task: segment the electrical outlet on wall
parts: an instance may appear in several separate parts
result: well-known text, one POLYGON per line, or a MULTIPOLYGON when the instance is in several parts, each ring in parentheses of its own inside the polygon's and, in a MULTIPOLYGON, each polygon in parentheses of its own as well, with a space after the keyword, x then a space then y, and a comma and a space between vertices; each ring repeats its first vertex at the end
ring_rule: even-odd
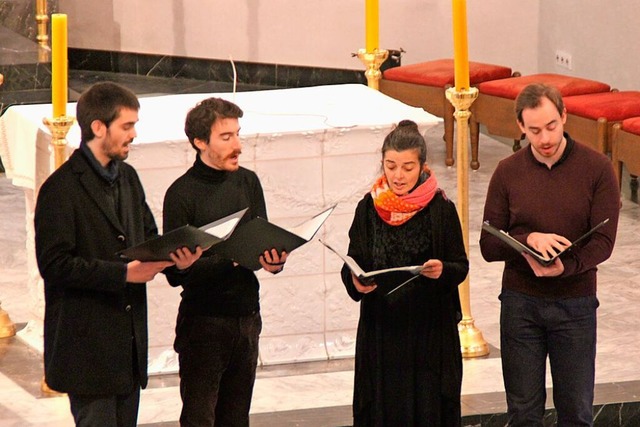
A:
POLYGON ((556 50, 555 55, 555 61, 556 65, 566 69, 573 70, 572 55, 569 53, 565 51, 560 50, 556 50))

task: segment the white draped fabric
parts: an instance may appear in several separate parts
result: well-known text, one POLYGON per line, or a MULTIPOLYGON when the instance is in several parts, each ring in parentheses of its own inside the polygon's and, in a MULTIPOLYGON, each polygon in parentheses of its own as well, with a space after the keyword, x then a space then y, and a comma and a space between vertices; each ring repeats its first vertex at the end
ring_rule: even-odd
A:
MULTIPOLYGON (((334 85, 303 88, 233 93, 172 95, 141 98, 140 121, 136 127, 138 134, 127 161, 138 170, 151 208, 161 229, 163 199, 166 188, 193 163, 195 152, 186 139, 183 129, 185 115, 198 101, 213 96, 225 98, 238 104, 246 113, 240 122, 243 146, 240 164, 257 172, 264 188, 270 221, 286 226, 295 225, 326 207, 337 204, 337 208, 317 235, 342 251, 346 251, 348 240, 347 234, 357 202, 368 190, 374 178, 380 171, 380 148, 385 135, 402 119, 415 120, 423 132, 441 120, 418 108, 410 107, 363 85, 334 85)), ((284 273, 274 276, 260 271, 263 326, 260 348, 260 364, 272 364, 327 359, 353 356, 358 306, 349 299, 338 276, 342 262, 316 241, 311 241, 291 254, 284 273)), ((35 263, 33 225, 33 214, 37 190, 53 169, 53 154, 50 146, 51 136, 42 119, 51 115, 51 105, 11 106, 0 119, 0 153, 8 178, 26 194, 28 288, 33 298, 33 319, 19 335, 38 349, 42 348, 43 286, 35 263)), ((179 298, 179 289, 172 289, 161 275, 149 285, 150 373, 176 372, 177 362, 172 347, 175 320, 179 298)), ((80 128, 75 124, 68 133, 69 151, 77 148, 80 138, 80 128)), ((69 103, 67 110, 69 115, 75 115, 75 103, 69 103)))

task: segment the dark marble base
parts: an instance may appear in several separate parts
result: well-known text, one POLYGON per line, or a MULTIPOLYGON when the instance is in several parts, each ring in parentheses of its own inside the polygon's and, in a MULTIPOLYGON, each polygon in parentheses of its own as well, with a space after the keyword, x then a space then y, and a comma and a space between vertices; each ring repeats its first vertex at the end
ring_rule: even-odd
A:
MULTIPOLYGON (((594 414, 594 427, 631 427, 640 426, 640 402, 627 402, 623 403, 614 403, 603 405, 595 405, 593 410, 594 414)), ((507 423, 507 415, 503 413, 499 414, 476 415, 463 417, 463 427, 504 427, 507 423)), ((545 411, 543 422, 543 427, 549 427, 557 425, 557 414, 555 409, 549 409, 545 411)))
POLYGON ((5 27, 0 24, 0 72, 3 76, 3 83, 0 87, 0 115, 7 106, 18 103, 43 102, 50 102, 51 72, 49 51, 41 49, 38 44, 19 34, 5 27))
POLYGON ((76 70, 84 70, 123 73, 136 75, 169 78, 181 78, 232 83, 234 79, 233 64, 235 66, 238 83, 284 88, 347 83, 367 83, 363 71, 358 69, 350 70, 241 62, 232 63, 228 60, 205 59, 118 52, 114 52, 78 49, 69 49, 70 68, 76 70))
MULTIPOLYGON (((89 78, 80 77, 85 82, 98 81, 104 77, 101 73, 122 76, 129 81, 137 77, 149 80, 148 87, 161 86, 153 79, 164 79, 162 93, 186 93, 190 91, 209 92, 228 92, 233 90, 234 81, 238 91, 247 90, 302 87, 322 85, 354 83, 367 84, 363 65, 354 57, 354 69, 340 69, 243 62, 232 62, 227 60, 194 58, 70 48, 68 52, 69 66, 69 98, 72 102, 87 85, 77 88, 73 87, 74 71, 76 76, 93 76, 89 78)), ((0 73, 4 75, 4 83, 0 88, 0 115, 9 105, 50 101, 51 72, 50 53, 36 44, 33 25, 19 32, 2 24, 3 20, 19 27, 20 20, 31 23, 32 15, 25 17, 15 7, 10 10, 0 2, 0 73)), ((390 50, 389 59, 381 66, 382 70, 401 65, 402 50, 390 50)), ((22 5, 20 10, 26 10, 24 4, 34 0, 14 0, 22 5)), ((154 93, 146 88, 144 93, 154 93)))
MULTIPOLYGON (((31 98, 35 94, 26 94, 21 92, 50 90, 51 82, 50 51, 40 47, 37 42, 38 30, 38 24, 36 20, 36 0, 13 0, 9 1, 0 1, 0 73, 4 78, 4 82, 0 88, 0 106, 14 103, 24 97, 31 98)), ((52 14, 58 9, 58 0, 47 0, 47 11, 52 14)), ((39 99, 41 95, 35 95, 39 99)))
POLYGON ((29 64, 0 65, 0 72, 4 77, 4 83, 0 88, 0 94, 17 91, 30 91, 45 90, 50 91, 51 85, 51 71, 50 64, 35 63, 29 64))
MULTIPOLYGON (((234 69, 230 61, 164 56, 76 49, 69 49, 69 100, 74 101, 81 92, 93 83, 107 79, 136 84, 137 88, 132 90, 139 94, 230 92, 234 89, 234 69)), ((51 68, 49 60, 42 62, 38 45, 9 30, 0 31, 0 45, 5 50, 0 50, 0 71, 4 76, 4 83, 0 88, 0 113, 8 106, 17 104, 50 102, 51 68)), ((314 86, 319 85, 354 83, 366 84, 363 70, 350 70, 236 62, 236 91, 314 86)), ((396 56, 393 64, 398 63, 400 57, 396 56)))

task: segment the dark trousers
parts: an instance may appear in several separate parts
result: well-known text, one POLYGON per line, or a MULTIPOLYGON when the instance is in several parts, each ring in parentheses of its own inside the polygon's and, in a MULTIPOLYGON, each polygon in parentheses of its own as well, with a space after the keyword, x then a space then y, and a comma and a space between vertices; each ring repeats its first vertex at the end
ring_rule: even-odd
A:
POLYGON ((101 396, 69 394, 70 405, 71 411, 77 427, 93 427, 97 426, 106 427, 135 427, 137 424, 137 419, 140 397, 140 388, 137 384, 131 393, 124 395, 101 396))
POLYGON ((259 347, 258 343, 262 325, 260 314, 256 313, 246 317, 198 317, 182 319, 177 329, 176 348, 179 353, 180 375, 180 391, 183 404, 180 420, 180 426, 206 426, 245 427, 249 425, 249 413, 256 372, 259 347))
POLYGON ((596 296, 581 297, 553 300, 531 297, 518 292, 503 290, 500 296, 501 304, 501 351, 503 375, 507 399, 509 426, 542 426, 546 397, 545 382, 546 358, 549 357, 553 387, 553 399, 557 414, 559 427, 593 425, 593 406, 596 346, 596 310, 599 304, 596 296))

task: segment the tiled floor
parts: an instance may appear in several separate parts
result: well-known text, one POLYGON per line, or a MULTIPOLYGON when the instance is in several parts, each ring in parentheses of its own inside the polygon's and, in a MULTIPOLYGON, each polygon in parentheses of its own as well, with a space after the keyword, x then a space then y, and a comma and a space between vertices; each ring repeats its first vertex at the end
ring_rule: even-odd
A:
MULTIPOLYGON (((628 182, 624 183, 625 190, 617 242, 613 257, 601 266, 599 276, 599 333, 596 387, 596 404, 637 401, 640 390, 640 359, 635 357, 639 333, 637 326, 637 306, 640 301, 640 262, 637 255, 640 230, 640 210, 637 204, 629 201, 628 182)), ((476 324, 492 350, 488 356, 464 360, 463 411, 467 425, 481 425, 472 415, 500 413, 505 409, 499 354, 499 305, 498 296, 502 264, 489 264, 482 260, 477 243, 486 188, 497 161, 511 154, 510 145, 482 135, 480 145, 480 169, 469 174, 470 213, 471 307, 476 324)), ((345 426, 351 424, 350 405, 352 389, 353 359, 264 367, 259 370, 252 408, 252 426, 345 426)), ((0 426, 72 426, 66 397, 44 397, 40 390, 42 371, 41 356, 16 337, 0 340, 0 426)), ((30 319, 31 298, 24 285, 26 279, 24 202, 22 192, 11 185, 4 175, 0 177, 0 302, 19 328, 30 319)), ((217 92, 231 90, 230 85, 196 82, 72 72, 70 76, 70 89, 76 94, 93 82, 101 79, 110 78, 120 81, 141 95, 151 95, 182 92, 217 92)), ((153 377, 149 388, 143 392, 139 421, 144 426, 176 426, 180 403, 176 376, 153 377)), ((456 201, 456 168, 444 167, 444 144, 442 140, 442 125, 427 132, 429 163, 449 197, 456 201)))

